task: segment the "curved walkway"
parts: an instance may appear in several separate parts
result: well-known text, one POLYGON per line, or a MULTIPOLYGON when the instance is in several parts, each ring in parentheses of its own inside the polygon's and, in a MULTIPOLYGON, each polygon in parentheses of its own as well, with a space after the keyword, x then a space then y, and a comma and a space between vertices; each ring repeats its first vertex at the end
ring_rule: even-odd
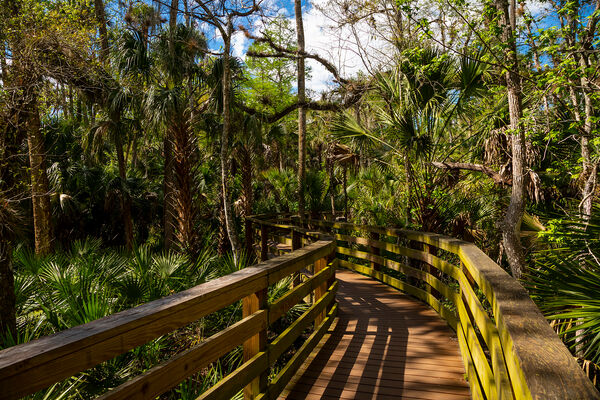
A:
POLYGON ((464 379, 464 370, 456 336, 441 318, 425 305, 381 283, 350 271, 340 270, 335 274, 340 282, 338 294, 339 309, 337 325, 333 326, 290 383, 280 398, 289 400, 312 399, 435 399, 454 400, 470 398, 468 383, 464 379))

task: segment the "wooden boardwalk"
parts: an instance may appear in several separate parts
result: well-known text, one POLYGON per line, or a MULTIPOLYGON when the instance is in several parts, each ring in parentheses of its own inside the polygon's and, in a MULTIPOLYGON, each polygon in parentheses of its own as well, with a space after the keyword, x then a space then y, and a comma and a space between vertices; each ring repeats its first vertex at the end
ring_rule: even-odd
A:
POLYGON ((464 370, 456 337, 452 331, 436 313, 421 303, 383 284, 364 276, 348 271, 340 270, 336 275, 341 284, 338 292, 339 312, 337 321, 282 394, 281 398, 290 400, 311 399, 435 399, 454 400, 471 398, 468 384, 464 379, 464 370))

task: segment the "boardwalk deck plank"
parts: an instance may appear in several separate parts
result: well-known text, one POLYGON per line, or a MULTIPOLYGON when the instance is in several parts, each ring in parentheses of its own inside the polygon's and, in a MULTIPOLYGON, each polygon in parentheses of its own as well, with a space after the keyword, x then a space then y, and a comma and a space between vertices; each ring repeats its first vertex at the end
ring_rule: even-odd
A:
POLYGON ((383 284, 355 273, 341 270, 336 275, 340 283, 338 294, 339 319, 309 360, 303 366, 279 399, 292 400, 327 399, 350 399, 461 400, 470 398, 468 383, 464 379, 464 371, 456 337, 452 331, 436 313, 421 303, 383 284))

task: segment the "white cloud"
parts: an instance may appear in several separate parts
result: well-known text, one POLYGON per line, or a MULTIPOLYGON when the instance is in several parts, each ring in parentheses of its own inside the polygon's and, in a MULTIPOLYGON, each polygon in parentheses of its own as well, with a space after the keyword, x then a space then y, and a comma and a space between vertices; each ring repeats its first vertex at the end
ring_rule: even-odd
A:
POLYGON ((244 33, 240 31, 236 31, 232 36, 231 44, 232 48, 232 52, 233 56, 240 58, 244 58, 248 45, 248 40, 244 34, 244 33))
MULTIPOLYGON (((316 8, 311 6, 308 10, 304 12, 303 19, 306 47, 307 52, 317 54, 331 62, 344 77, 351 77, 360 72, 365 72, 377 67, 380 63, 389 61, 385 50, 388 45, 366 22, 360 22, 353 27, 337 28, 333 21, 316 8)), ((333 76, 323 65, 314 60, 308 59, 307 63, 311 68, 311 78, 306 87, 317 94, 331 88, 333 84, 333 76)), ((312 2, 324 7, 328 0, 316 0, 312 2)), ((296 22, 292 17, 294 27, 296 22)))
POLYGON ((525 3, 527 9, 534 17, 538 17, 552 10, 552 6, 550 2, 539 0, 532 0, 525 3))
MULTIPOLYGON (((378 66, 391 53, 385 49, 389 44, 382 38, 387 32, 373 32, 366 22, 356 24, 353 30, 349 28, 338 29, 332 20, 312 5, 326 6, 329 0, 312 0, 312 3, 304 8, 303 19, 307 52, 317 54, 329 61, 337 68, 342 76, 347 77, 355 76, 360 71, 367 72, 378 66)), ((332 74, 320 63, 309 58, 305 64, 311 68, 311 76, 307 83, 307 89, 311 91, 314 97, 319 97, 320 93, 331 89, 334 85, 332 74)), ((232 36, 232 54, 237 57, 244 58, 250 43, 243 33, 238 31, 232 36)), ((263 6, 268 6, 273 15, 277 13, 287 15, 291 22, 291 26, 295 28, 295 19, 293 13, 282 7, 281 0, 265 0, 263 6)), ((222 39, 219 31, 214 29, 213 37, 209 39, 210 47, 216 50, 222 45, 222 39)), ((259 34, 264 25, 262 19, 256 18, 251 21, 253 33, 259 34)), ((295 36, 292 41, 295 42, 295 36)))

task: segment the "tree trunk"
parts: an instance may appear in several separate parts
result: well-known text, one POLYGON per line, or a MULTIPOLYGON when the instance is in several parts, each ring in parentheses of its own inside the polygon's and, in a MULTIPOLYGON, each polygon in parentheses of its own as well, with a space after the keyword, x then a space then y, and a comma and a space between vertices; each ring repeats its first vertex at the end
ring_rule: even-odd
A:
POLYGON ((164 241, 165 250, 171 249, 174 243, 175 206, 174 195, 174 183, 173 160, 173 154, 172 143, 170 137, 169 129, 165 134, 163 141, 164 151, 164 164, 163 187, 164 198, 163 209, 164 241))
POLYGON ((225 37, 223 39, 224 43, 223 62, 223 77, 222 81, 223 99, 223 120, 220 161, 221 167, 221 181, 223 196, 223 204, 227 234, 232 248, 234 260, 237 263, 241 248, 237 237, 233 219, 233 214, 229 198, 228 184, 229 168, 229 152, 228 143, 230 135, 231 125, 231 92, 230 87, 231 83, 230 54, 231 35, 233 31, 232 22, 228 20, 225 37))
MULTIPOLYGON (((164 248, 169 251, 175 243, 176 208, 175 191, 176 186, 174 169, 173 138, 172 129, 165 130, 163 141, 164 164, 163 181, 163 216, 164 238, 164 248)), ((173 35, 176 26, 177 8, 178 0, 172 0, 169 14, 170 16, 169 22, 170 34, 173 35)), ((173 52, 173 38, 169 38, 169 50, 173 52)))
POLYGON ((4 38, 0 38, 0 77, 1 77, 5 87, 6 87, 8 68, 7 70, 6 53, 6 47, 5 43, 4 38))
POLYGON ((252 175, 252 161, 250 153, 245 147, 241 151, 241 159, 242 189, 242 197, 243 205, 244 217, 248 216, 252 214, 253 199, 252 180, 253 179, 252 175))
POLYGON ((72 119, 74 115, 74 110, 73 91, 72 86, 69 85, 68 89, 69 105, 69 115, 72 119))
POLYGON ((406 226, 407 228, 412 221, 411 208, 412 184, 412 175, 410 159, 408 152, 405 155, 404 164, 406 179, 406 226))
POLYGON ((14 280, 13 270, 11 260, 12 249, 9 241, 0 237, 0 346, 3 344, 2 339, 4 335, 9 334, 14 338, 16 334, 16 318, 14 280))
POLYGON ((29 157, 31 172, 31 185, 33 209, 35 248, 36 254, 43 255, 50 253, 52 249, 53 239, 52 234, 50 198, 48 177, 45 166, 45 156, 44 141, 40 129, 40 120, 37 99, 37 93, 33 90, 29 90, 28 99, 26 99, 25 112, 27 136, 29 151, 29 157))
POLYGON ((169 27, 172 33, 175 28, 177 24, 177 16, 178 10, 179 0, 171 0, 171 3, 169 11, 169 27))
POLYGON ((590 152, 590 145, 589 140, 593 131, 593 106, 591 96, 592 90, 587 75, 587 69, 589 65, 587 54, 583 53, 579 55, 579 65, 581 70, 580 81, 582 89, 584 104, 584 114, 585 118, 583 126, 583 133, 581 137, 581 152, 583 164, 582 176, 585 181, 582 192, 582 199, 580 207, 580 214, 585 220, 589 220, 592 210, 593 197, 596 183, 597 168, 592 164, 590 152))
POLYGON ((333 162, 334 161, 328 160, 326 162, 329 170, 329 174, 330 188, 329 186, 330 195, 331 209, 333 218, 335 219, 335 191, 336 187, 335 182, 335 166, 333 162))
MULTIPOLYGON (((253 198, 253 192, 252 183, 253 177, 252 164, 252 160, 249 149, 244 148, 241 149, 241 163, 242 185, 243 216, 244 217, 252 216, 253 198)), ((252 256, 253 248, 252 232, 248 231, 253 228, 251 223, 245 223, 245 249, 248 257, 252 256)))
POLYGON ((520 123, 522 112, 522 95, 520 78, 518 72, 519 68, 516 49, 516 43, 511 23, 514 19, 515 8, 509 9, 509 4, 507 0, 495 0, 495 5, 500 15, 499 23, 502 30, 502 39, 506 47, 504 55, 504 61, 507 66, 506 79, 510 120, 510 126, 512 133, 512 167, 513 181, 510 202, 505 217, 501 224, 506 255, 513 275, 517 279, 521 277, 524 265, 523 247, 520 241, 520 227, 525 207, 526 176, 525 171, 525 142, 524 133, 520 123))
POLYGON ((303 56, 305 49, 305 45, 303 23, 302 15, 301 0, 294 0, 297 38, 297 57, 297 71, 298 81, 297 92, 298 101, 300 105, 298 109, 298 201, 298 210, 301 217, 303 217, 305 209, 305 198, 304 200, 305 188, 306 130, 306 109, 304 105, 305 101, 305 60, 303 56))
POLYGON ((182 250, 195 250, 194 216, 192 187, 191 164, 193 156, 193 148, 187 123, 172 123, 173 129, 172 137, 174 138, 173 155, 173 168, 175 187, 173 194, 177 229, 176 236, 182 250))
POLYGON ((109 46, 108 42, 107 25, 104 4, 102 0, 94 0, 94 5, 96 20, 97 20, 100 39, 100 43, 101 47, 100 52, 100 59, 102 63, 106 63, 109 55, 109 46))
MULTIPOLYGON (((133 226, 133 222, 131 210, 132 203, 129 194, 122 190, 121 192, 120 199, 123 223, 126 248, 132 251, 134 242, 133 226)), ((123 151, 123 145, 119 135, 117 133, 115 143, 119 172, 119 176, 122 182, 122 185, 125 185, 127 179, 125 158, 123 151)))
POLYGON ((344 201, 344 211, 345 221, 348 221, 349 216, 348 205, 347 183, 347 168, 344 164, 343 169, 343 181, 344 201))
POLYGON ((225 212, 223 206, 224 204, 222 190, 222 186, 219 187, 218 208, 218 222, 219 226, 218 235, 217 254, 221 256, 226 254, 230 249, 230 243, 228 237, 226 223, 225 212))

